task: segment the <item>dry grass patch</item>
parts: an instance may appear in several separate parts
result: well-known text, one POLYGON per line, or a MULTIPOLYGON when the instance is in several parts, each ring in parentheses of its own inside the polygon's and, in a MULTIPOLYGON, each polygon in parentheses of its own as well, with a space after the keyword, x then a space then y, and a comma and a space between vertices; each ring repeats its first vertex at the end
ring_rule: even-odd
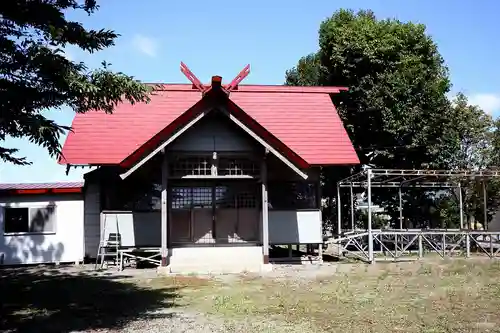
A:
POLYGON ((354 332, 497 332, 500 327, 500 290, 499 285, 500 267, 497 262, 487 260, 479 261, 457 259, 452 261, 440 261, 420 263, 364 265, 353 265, 349 272, 322 279, 306 279, 272 280, 263 278, 247 277, 227 283, 212 282, 191 286, 191 292, 184 294, 184 299, 193 307, 206 313, 221 317, 227 321, 242 322, 250 320, 262 327, 272 325, 275 331, 280 327, 292 332, 307 329, 316 331, 335 332, 344 329, 354 332))

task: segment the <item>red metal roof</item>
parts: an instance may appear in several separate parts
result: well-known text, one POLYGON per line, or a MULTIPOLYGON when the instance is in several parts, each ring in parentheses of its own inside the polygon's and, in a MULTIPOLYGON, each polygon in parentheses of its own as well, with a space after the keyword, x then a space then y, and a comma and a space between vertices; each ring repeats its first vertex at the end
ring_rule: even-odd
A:
POLYGON ((58 182, 56 183, 6 183, 0 184, 0 195, 30 195, 53 194, 69 194, 82 193, 84 182, 58 182))
POLYGON ((20 190, 43 189, 58 189, 75 188, 79 188, 83 187, 84 183, 82 182, 54 182, 52 183, 0 183, 0 190, 20 190))
MULTIPOLYGON (((358 164, 359 160, 329 95, 344 89, 335 87, 300 87, 278 86, 240 85, 230 95, 230 99, 257 122, 310 165, 358 164)), ((92 112, 76 115, 72 125, 73 129, 69 134, 63 147, 63 157, 59 163, 79 165, 119 164, 189 109, 201 99, 201 94, 189 84, 164 85, 162 90, 153 95, 149 104, 142 103, 133 105, 126 103, 120 104, 112 115, 101 112, 92 112)))

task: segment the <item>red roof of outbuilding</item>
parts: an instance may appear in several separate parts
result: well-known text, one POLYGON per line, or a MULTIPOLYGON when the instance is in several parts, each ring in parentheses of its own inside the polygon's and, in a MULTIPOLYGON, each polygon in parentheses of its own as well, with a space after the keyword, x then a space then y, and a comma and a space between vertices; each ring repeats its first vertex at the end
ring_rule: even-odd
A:
POLYGON ((84 184, 83 182, 56 182, 52 183, 0 183, 0 194, 16 195, 23 194, 58 194, 81 193, 83 188, 84 184))
MULTIPOLYGON (((278 86, 240 85, 237 90, 231 92, 230 99, 247 114, 310 165, 358 164, 359 161, 351 142, 329 95, 343 89, 332 87, 302 87, 278 86)), ((163 85, 162 90, 153 95, 149 104, 142 103, 133 105, 126 103, 120 104, 112 115, 101 112, 92 112, 76 115, 72 125, 73 129, 69 134, 63 147, 63 158, 60 162, 64 164, 84 165, 119 164, 194 105, 201 99, 201 93, 189 84, 163 85)))
POLYGON ((58 189, 75 188, 79 188, 83 187, 84 183, 82 182, 54 182, 52 183, 0 183, 0 190, 14 190, 37 189, 58 189))

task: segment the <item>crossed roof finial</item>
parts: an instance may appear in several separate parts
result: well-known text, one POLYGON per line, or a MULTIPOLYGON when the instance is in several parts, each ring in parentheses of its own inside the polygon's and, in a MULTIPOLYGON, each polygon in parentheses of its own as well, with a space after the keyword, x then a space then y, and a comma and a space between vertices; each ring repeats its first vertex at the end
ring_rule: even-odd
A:
MULTIPOLYGON (((187 66, 187 65, 181 62, 180 67, 181 72, 190 80, 193 85, 193 89, 198 89, 202 93, 204 93, 211 89, 211 86, 207 86, 201 83, 201 82, 191 71, 187 66)), ((250 72, 250 66, 248 63, 243 69, 228 85, 222 86, 223 89, 228 93, 238 88, 238 85, 247 77, 250 72)))

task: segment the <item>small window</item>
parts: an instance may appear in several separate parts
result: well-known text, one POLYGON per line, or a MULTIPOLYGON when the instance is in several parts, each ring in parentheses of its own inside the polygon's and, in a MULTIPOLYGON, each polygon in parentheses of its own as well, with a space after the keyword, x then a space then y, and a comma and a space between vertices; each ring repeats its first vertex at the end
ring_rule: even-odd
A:
POLYGON ((25 208, 16 208, 8 207, 4 209, 4 233, 24 233, 30 232, 34 233, 55 232, 55 207, 25 208))
POLYGON ((29 208, 5 208, 4 215, 4 232, 8 233, 29 232, 29 208))

